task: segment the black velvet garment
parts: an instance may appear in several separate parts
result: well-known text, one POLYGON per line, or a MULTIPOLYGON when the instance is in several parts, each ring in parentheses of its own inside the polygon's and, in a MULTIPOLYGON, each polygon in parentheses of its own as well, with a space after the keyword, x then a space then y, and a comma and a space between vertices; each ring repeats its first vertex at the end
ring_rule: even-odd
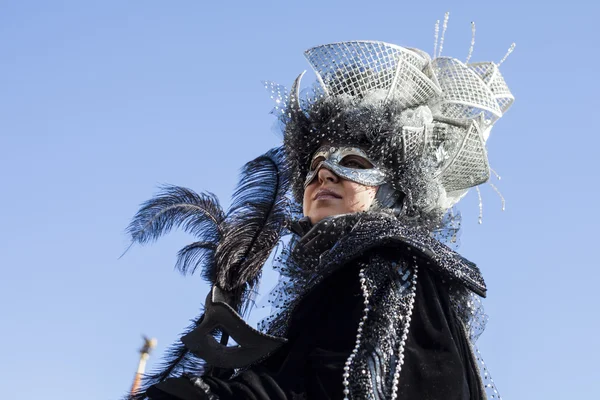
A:
MULTIPOLYGON (((358 326, 364 307, 359 278, 358 262, 350 262, 343 265, 313 288, 296 306, 287 333, 288 342, 265 360, 231 379, 204 376, 202 379, 219 399, 285 400, 304 399, 343 399, 343 367, 354 346, 358 326)), ((451 304, 448 286, 437 273, 423 265, 419 270, 415 300, 409 332, 404 351, 404 360, 398 384, 398 400, 481 400, 481 385, 478 371, 473 359, 465 331, 451 304)), ((157 400, 198 400, 209 397, 199 391, 197 396, 170 396, 155 388, 148 391, 149 398, 157 400)))
MULTIPOLYGON (((222 400, 245 399, 262 400, 323 399, 343 399, 342 374, 343 366, 354 344, 357 326, 363 307, 358 278, 358 269, 350 267, 337 272, 319 285, 299 306, 290 325, 289 342, 264 362, 230 380, 208 377, 202 378, 222 400)), ((469 344, 450 307, 448 295, 444 287, 435 280, 427 270, 423 269, 420 274, 415 306, 405 352, 405 361, 401 374, 398 395, 398 400, 478 400, 479 376, 470 356, 469 344)))
MULTIPOLYGON (((236 399, 277 400, 304 398, 296 395, 304 394, 306 399, 343 399, 342 375, 344 364, 353 347, 358 323, 363 307, 358 278, 358 270, 351 267, 337 272, 319 285, 299 306, 290 327, 289 343, 263 363, 228 382, 213 378, 203 378, 222 400, 236 399)), ((469 345, 450 307, 448 294, 444 287, 435 281, 427 270, 423 269, 420 274, 416 301, 399 385, 398 400, 463 400, 478 399, 478 375, 469 355, 469 345)))
POLYGON ((263 362, 229 381, 225 381, 214 378, 202 378, 222 400, 245 398, 265 400, 304 398, 299 395, 304 395, 309 399, 342 399, 342 368, 353 346, 359 319, 362 313, 362 298, 358 278, 358 270, 351 267, 337 272, 324 281, 302 300, 295 312, 289 328, 288 343, 263 362))
POLYGON ((463 329, 451 306, 447 288, 433 276, 431 272, 424 268, 420 272, 416 294, 416 301, 406 347, 404 351, 405 363, 400 376, 398 398, 403 399, 442 400, 479 400, 479 374, 471 355, 470 345, 463 329))

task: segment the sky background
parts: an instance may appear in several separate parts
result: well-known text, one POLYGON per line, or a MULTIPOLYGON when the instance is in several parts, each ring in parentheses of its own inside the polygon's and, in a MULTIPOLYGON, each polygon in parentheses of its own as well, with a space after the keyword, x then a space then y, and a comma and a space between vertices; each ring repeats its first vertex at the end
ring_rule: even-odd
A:
MULTIPOLYGON (((379 40, 433 52, 435 20, 451 11, 443 54, 465 60, 470 44, 470 20, 478 23, 473 61, 499 61, 513 41, 518 45, 501 70, 517 101, 495 127, 488 142, 490 164, 503 178, 497 185, 507 200, 506 211, 502 212, 499 198, 488 185, 481 186, 485 217, 479 226, 477 196, 474 190, 459 205, 464 218, 460 252, 480 266, 488 283, 486 310, 491 318, 479 346, 504 399, 576 399, 597 397, 600 320, 598 310, 598 165, 600 145, 595 119, 598 111, 598 41, 594 38, 600 8, 591 1, 552 2, 511 0, 501 2, 281 1, 36 1, 0 1, 0 392, 5 399, 116 400, 128 391, 137 365, 142 333, 157 338, 159 343, 149 362, 150 369, 199 309, 208 289, 199 277, 184 278, 173 271, 176 251, 193 240, 177 232, 148 247, 135 247, 121 259, 117 259, 129 243, 123 231, 141 202, 155 194, 159 184, 168 183, 215 192, 226 207, 242 165, 281 142, 273 130, 272 102, 260 81, 271 80, 288 86, 309 65, 303 58, 304 49, 329 42, 364 39, 379 40)), ((271 290, 277 276, 266 272, 261 291, 271 290)))

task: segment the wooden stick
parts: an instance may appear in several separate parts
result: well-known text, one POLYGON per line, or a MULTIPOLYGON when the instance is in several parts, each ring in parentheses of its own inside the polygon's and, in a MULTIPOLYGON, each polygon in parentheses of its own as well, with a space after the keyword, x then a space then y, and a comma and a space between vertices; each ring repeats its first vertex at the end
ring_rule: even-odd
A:
POLYGON ((156 345, 158 341, 154 338, 150 339, 144 336, 144 344, 140 351, 140 358, 137 371, 135 376, 131 390, 131 395, 135 394, 139 388, 141 383, 141 379, 145 371, 146 364, 152 350, 156 345))

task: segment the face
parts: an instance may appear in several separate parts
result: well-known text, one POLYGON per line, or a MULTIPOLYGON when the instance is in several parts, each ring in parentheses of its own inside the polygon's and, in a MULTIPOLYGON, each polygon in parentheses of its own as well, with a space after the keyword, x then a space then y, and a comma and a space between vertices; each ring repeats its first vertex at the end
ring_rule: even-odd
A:
POLYGON ((335 170, 340 174, 364 182, 375 182, 380 171, 376 169, 363 152, 358 149, 343 148, 339 149, 327 147, 326 151, 322 149, 316 152, 312 160, 304 192, 303 203, 303 212, 314 224, 327 217, 331 216, 368 210, 373 202, 377 191, 377 186, 370 186, 347 179, 341 177, 331 170, 335 170))

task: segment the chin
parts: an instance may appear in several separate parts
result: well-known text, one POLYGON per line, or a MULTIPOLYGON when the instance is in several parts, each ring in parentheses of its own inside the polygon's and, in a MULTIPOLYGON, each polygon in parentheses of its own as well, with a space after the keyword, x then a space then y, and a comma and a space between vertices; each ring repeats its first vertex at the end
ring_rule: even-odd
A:
POLYGON ((325 218, 337 215, 344 214, 345 212, 336 208, 331 208, 327 207, 325 208, 321 208, 314 211, 309 214, 308 216, 312 224, 315 224, 325 218))

